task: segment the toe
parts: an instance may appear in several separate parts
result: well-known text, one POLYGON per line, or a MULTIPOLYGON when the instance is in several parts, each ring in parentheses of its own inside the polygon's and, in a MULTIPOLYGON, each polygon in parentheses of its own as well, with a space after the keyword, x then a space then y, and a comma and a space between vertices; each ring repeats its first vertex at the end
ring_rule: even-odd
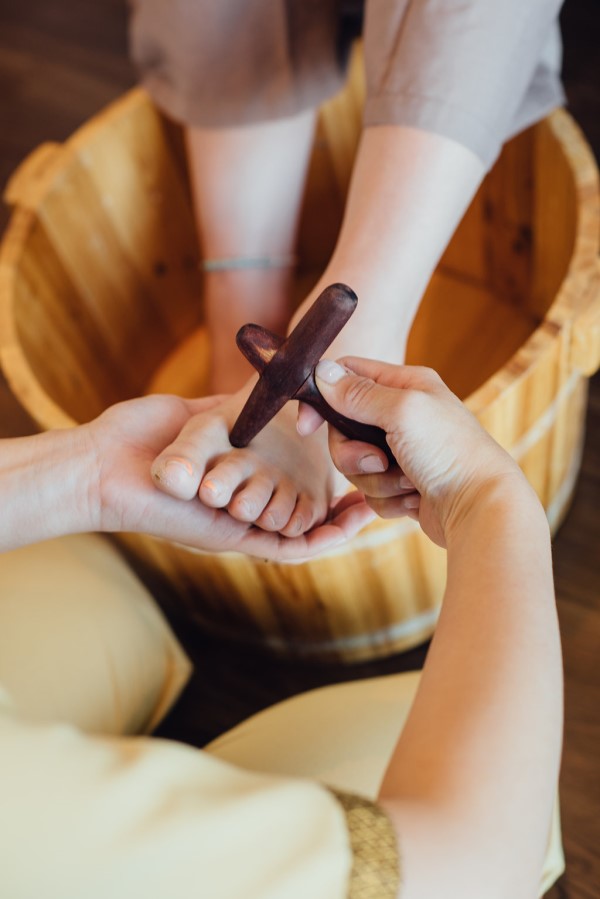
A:
POLYGON ((200 474, 198 468, 188 459, 174 455, 162 455, 153 462, 151 469, 152 478, 156 486, 164 492, 182 500, 190 500, 196 495, 200 480, 200 474))
POLYGON ((291 483, 286 481, 278 486, 273 496, 260 517, 256 522, 258 526, 265 530, 276 532, 282 530, 288 523, 297 503, 297 492, 295 488, 291 483))
POLYGON ((214 508, 224 508, 229 504, 235 491, 256 473, 250 459, 246 453, 234 451, 220 461, 205 473, 198 492, 200 499, 207 505, 214 508))
POLYGON ((236 492, 233 496, 227 508, 230 515, 237 520, 244 522, 256 522, 259 518, 269 503, 273 494, 274 487, 273 480, 265 475, 255 475, 236 492))
POLYGON ((307 494, 302 494, 298 499, 292 513, 286 526, 280 530, 281 535, 289 537, 296 537, 308 531, 316 521, 317 517, 316 511, 314 507, 314 501, 307 494))
POLYGON ((225 425, 218 420, 204 415, 195 415, 187 422, 175 440, 156 457, 151 466, 151 474, 155 485, 165 492, 180 499, 191 499, 197 495, 198 489, 208 461, 217 452, 226 450, 229 445, 225 425))

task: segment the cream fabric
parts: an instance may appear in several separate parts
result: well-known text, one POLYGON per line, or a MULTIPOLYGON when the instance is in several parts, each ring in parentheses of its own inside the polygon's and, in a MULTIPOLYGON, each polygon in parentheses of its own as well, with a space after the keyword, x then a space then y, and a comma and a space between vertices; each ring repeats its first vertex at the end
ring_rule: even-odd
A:
POLYGON ((315 783, 241 771, 198 750, 148 737, 110 736, 151 729, 168 709, 186 680, 191 666, 150 596, 133 576, 116 550, 100 537, 81 536, 54 541, 0 556, 0 896, 4 899, 192 899, 344 899, 351 863, 345 815, 336 798, 315 783))
MULTIPOLYGON (((315 779, 344 791, 374 797, 418 684, 418 674, 399 675, 320 689, 280 704, 233 729, 202 751, 149 737, 93 736, 146 726, 165 709, 171 665, 165 658, 180 651, 149 596, 129 573, 115 550, 97 538, 76 538, 45 544, 0 558, 0 897, 9 899, 211 899, 346 899, 352 863, 345 813, 337 799, 315 779), (160 673, 152 668, 149 653, 158 653, 160 673)), ((563 868, 558 825, 546 863, 545 882, 548 886, 563 868)), ((189 665, 182 656, 179 686, 189 665)))
POLYGON ((69 725, 34 725, 7 710, 0 717, 0 895, 5 899, 234 899, 343 899, 351 866, 343 809, 327 791, 313 783, 244 772, 192 748, 150 738, 103 738, 85 736, 69 725))
MULTIPOLYGON (((230 762, 258 772, 269 771, 282 775, 312 776, 340 790, 358 793, 372 799, 376 798, 387 764, 407 716, 418 685, 420 673, 412 672, 321 688, 283 702, 247 720, 206 747, 208 752, 230 762)), ((558 803, 554 813, 539 893, 541 897, 564 871, 564 858, 560 830, 558 803)))
POLYGON ((372 799, 376 798, 389 759, 403 727, 419 682, 419 672, 370 679, 316 689, 277 704, 245 721, 208 745, 205 750, 221 759, 260 772, 317 778, 337 790, 358 793, 372 799))
POLYGON ((23 548, 0 556, 0 682, 11 695, 15 704, 37 722, 68 721, 84 731, 106 734, 127 734, 148 732, 156 726, 174 702, 189 677, 191 665, 155 602, 108 540, 96 535, 79 535, 23 548))

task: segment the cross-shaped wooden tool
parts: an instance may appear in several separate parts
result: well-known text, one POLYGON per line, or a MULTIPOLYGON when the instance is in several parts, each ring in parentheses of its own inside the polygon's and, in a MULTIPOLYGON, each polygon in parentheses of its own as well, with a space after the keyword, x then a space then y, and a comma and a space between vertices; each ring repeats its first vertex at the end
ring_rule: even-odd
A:
POLYGON ((391 463, 396 462, 386 440, 385 431, 377 427, 357 422, 340 414, 327 404, 318 390, 314 378, 314 368, 330 344, 354 312, 358 299, 353 290, 344 284, 338 283, 329 286, 322 292, 286 340, 259 325, 249 324, 242 327, 236 337, 238 347, 258 372, 260 377, 236 421, 230 435, 230 443, 236 447, 245 447, 290 399, 304 401, 317 410, 323 418, 349 438, 366 442, 383 449, 391 463))

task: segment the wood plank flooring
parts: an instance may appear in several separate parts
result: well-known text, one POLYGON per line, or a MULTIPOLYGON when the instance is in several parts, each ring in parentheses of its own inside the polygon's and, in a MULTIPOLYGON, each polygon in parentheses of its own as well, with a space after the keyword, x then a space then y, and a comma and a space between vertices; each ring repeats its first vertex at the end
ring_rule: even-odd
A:
MULTIPOLYGON (((555 541, 554 550, 558 607, 563 638, 566 681, 565 745, 561 781, 562 818, 568 871, 548 895, 552 899, 599 899, 600 888, 600 376, 591 382, 587 438, 581 474, 573 506, 555 541)), ((126 12, 123 0, 105 0, 98 4, 78 4, 68 0, 30 0, 25 4, 0 0, 0 184, 38 142, 65 139, 78 125, 135 81, 126 56, 126 12)), ((282 662, 188 631, 184 640, 196 663, 197 673, 178 707, 161 729, 161 734, 199 745, 253 712, 301 690, 328 683, 420 667, 426 647, 384 661, 347 668, 282 662)), ((570 108, 582 127, 600 157, 600 8, 595 0, 570 0, 562 13, 565 42, 565 78, 570 108)), ((0 436, 29 433, 35 429, 0 380, 0 436)), ((8 210, 0 211, 0 230, 7 223, 8 210)))

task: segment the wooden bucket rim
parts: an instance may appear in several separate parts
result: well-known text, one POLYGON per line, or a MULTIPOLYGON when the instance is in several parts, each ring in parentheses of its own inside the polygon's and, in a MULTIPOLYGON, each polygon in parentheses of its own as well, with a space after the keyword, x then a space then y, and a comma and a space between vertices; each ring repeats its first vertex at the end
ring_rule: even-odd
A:
MULTIPOLYGON (((108 123, 127 115, 136 107, 153 103, 142 87, 135 87, 113 101, 85 122, 61 144, 43 143, 29 154, 9 179, 5 192, 5 200, 14 207, 0 247, 0 362, 7 380, 18 399, 42 429, 76 426, 78 422, 60 408, 39 383, 18 340, 13 304, 13 284, 19 261, 37 217, 42 221, 44 202, 60 185, 60 176, 68 167, 70 159, 79 158, 98 133, 102 134, 108 123), (37 162, 42 161, 41 169, 31 180, 28 176, 37 162)), ((586 311, 594 301, 600 302, 600 268, 597 255, 600 242, 600 197, 598 169, 592 152, 580 128, 566 110, 558 108, 534 127, 548 127, 566 159, 573 182, 576 202, 574 247, 567 270, 555 297, 542 322, 506 363, 465 399, 466 405, 476 414, 487 408, 518 383, 545 350, 554 344, 564 327, 571 326, 575 317, 586 311)))
MULTIPOLYGON (((599 173, 593 153, 583 133, 571 115, 564 109, 557 109, 534 126, 549 128, 553 137, 559 144, 568 164, 573 181, 576 205, 574 245, 567 270, 555 296, 542 321, 505 364, 465 399, 466 405, 476 414, 486 409, 509 390, 515 387, 545 351, 555 343, 564 328, 573 326, 575 318, 588 310, 593 303, 600 303, 600 262, 598 255, 600 244, 600 192, 599 173)), ((576 367, 569 361, 569 369, 576 367)))

